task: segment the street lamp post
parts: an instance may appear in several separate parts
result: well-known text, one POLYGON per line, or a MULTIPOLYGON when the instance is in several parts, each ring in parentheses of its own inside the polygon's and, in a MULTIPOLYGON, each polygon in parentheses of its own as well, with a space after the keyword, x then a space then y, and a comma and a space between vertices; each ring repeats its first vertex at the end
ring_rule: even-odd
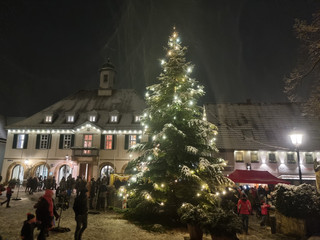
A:
POLYGON ((294 144, 296 149, 297 155, 298 165, 299 177, 299 181, 301 185, 302 183, 302 175, 301 171, 300 160, 299 147, 302 142, 302 139, 303 135, 301 133, 295 132, 291 134, 290 136, 293 146, 294 144))

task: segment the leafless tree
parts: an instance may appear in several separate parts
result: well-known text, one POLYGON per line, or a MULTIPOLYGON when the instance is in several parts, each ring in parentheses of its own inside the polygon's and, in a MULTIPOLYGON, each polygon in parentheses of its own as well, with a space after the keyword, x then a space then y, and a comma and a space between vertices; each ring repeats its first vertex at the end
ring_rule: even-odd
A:
POLYGON ((288 77, 284 77, 285 85, 284 91, 287 95, 290 101, 295 102, 303 102, 304 112, 309 115, 316 116, 320 116, 320 9, 313 16, 312 20, 309 24, 306 20, 295 20, 294 29, 296 36, 302 43, 297 64, 288 77))

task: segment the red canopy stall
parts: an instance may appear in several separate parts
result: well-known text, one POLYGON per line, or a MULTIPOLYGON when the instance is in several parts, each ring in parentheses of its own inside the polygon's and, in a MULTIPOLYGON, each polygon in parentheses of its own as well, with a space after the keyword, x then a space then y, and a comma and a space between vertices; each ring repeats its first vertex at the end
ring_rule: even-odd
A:
POLYGON ((279 183, 290 184, 290 182, 277 178, 267 171, 247 170, 235 170, 235 171, 230 174, 229 174, 228 178, 235 182, 236 183, 252 183, 259 184, 257 183, 264 184, 277 184, 279 183))

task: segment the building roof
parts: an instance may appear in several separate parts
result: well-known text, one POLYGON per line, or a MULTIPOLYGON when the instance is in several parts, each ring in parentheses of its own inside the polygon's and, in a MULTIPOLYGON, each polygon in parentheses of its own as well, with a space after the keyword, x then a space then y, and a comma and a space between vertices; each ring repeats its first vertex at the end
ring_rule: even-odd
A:
POLYGON ((302 108, 300 104, 286 103, 274 103, 270 104, 264 103, 255 104, 251 103, 241 104, 206 104, 205 107, 206 108, 207 120, 215 124, 218 128, 218 134, 216 142, 218 148, 228 150, 270 150, 268 151, 282 150, 286 151, 291 150, 295 150, 290 140, 289 135, 294 129, 302 131, 304 135, 302 144, 299 148, 306 151, 311 151, 320 150, 320 122, 318 119, 309 117, 302 114, 302 108))
POLYGON ((132 89, 126 89, 116 90, 114 89, 111 96, 98 96, 98 90, 82 90, 65 98, 41 111, 19 122, 7 126, 6 129, 36 129, 73 129, 89 121, 88 120, 89 114, 97 115, 97 121, 93 124, 99 127, 105 129, 119 130, 120 129, 132 129, 133 124, 136 128, 140 128, 140 124, 133 123, 133 119, 135 115, 141 115, 145 107, 145 101, 132 89), (119 123, 110 123, 109 118, 115 114, 119 117, 119 123), (54 116, 52 123, 45 123, 44 119, 47 114, 54 116), (75 119, 74 123, 68 123, 66 120, 67 115, 74 115, 75 119))

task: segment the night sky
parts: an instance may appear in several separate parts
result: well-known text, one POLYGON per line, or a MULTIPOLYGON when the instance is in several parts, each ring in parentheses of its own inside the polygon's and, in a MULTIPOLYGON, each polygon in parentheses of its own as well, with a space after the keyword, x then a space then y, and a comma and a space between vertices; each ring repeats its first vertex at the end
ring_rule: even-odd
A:
POLYGON ((135 88, 143 97, 146 86, 156 82, 161 70, 159 60, 165 56, 164 48, 175 25, 184 45, 189 47, 187 59, 196 65, 192 76, 205 86, 206 95, 201 102, 245 102, 247 98, 254 102, 283 102, 287 100, 283 92, 283 77, 289 73, 296 63, 299 44, 293 33, 294 18, 310 20, 313 12, 319 7, 320 1, 310 0, 150 0, 76 0, 0 0, 0 114, 7 116, 29 116, 45 108, 67 96, 83 89, 97 89, 99 85, 98 70, 108 57, 115 65, 117 72, 116 88, 135 88))

